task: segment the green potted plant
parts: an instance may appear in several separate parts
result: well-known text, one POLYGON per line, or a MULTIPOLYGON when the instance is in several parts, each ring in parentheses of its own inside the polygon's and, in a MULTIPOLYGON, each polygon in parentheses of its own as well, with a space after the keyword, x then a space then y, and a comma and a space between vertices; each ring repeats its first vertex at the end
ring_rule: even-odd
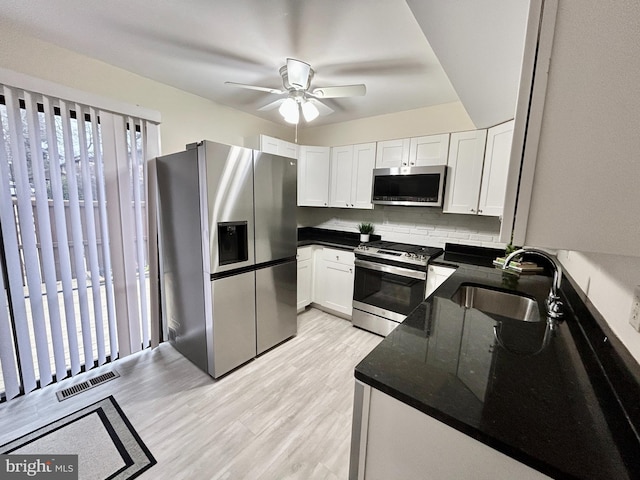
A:
POLYGON ((374 228, 373 224, 366 222, 364 222, 359 224, 358 225, 357 227, 360 233, 360 241, 363 242, 368 242, 370 238, 370 234, 374 232, 374 228))

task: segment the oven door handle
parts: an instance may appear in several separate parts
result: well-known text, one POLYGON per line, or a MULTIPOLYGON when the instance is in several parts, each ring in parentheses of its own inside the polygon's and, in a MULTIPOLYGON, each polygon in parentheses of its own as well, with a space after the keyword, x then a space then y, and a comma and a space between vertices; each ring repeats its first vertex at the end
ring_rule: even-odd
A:
POLYGON ((427 275, 426 272, 418 271, 400 267, 376 263, 358 259, 355 259, 355 266, 371 270, 398 275, 422 280, 426 280, 427 275))

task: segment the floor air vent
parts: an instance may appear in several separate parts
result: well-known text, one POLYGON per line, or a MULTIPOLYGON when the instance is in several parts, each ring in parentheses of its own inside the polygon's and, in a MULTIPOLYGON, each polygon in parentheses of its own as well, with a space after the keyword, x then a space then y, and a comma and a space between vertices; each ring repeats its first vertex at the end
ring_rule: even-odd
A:
POLYGON ((58 401, 62 401, 70 397, 80 393, 120 376, 117 371, 113 370, 105 373, 72 386, 56 392, 56 394, 58 401))

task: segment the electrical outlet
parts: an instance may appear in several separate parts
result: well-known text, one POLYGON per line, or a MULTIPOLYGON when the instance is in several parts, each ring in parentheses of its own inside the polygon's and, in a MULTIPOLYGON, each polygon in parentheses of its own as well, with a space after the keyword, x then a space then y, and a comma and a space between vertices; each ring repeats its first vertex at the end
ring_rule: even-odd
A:
POLYGON ((640 285, 635 286, 634 294, 629 321, 629 322, 636 330, 640 332, 640 285))

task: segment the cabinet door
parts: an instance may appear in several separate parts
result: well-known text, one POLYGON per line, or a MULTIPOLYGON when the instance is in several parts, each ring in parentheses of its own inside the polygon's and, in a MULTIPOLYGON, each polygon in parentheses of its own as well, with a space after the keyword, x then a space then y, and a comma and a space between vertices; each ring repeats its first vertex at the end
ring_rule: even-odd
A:
POLYGON ((439 266, 431 265, 428 268, 426 284, 425 298, 430 296, 435 290, 455 272, 455 268, 451 268, 439 266))
POLYGON ((260 135, 260 150, 266 153, 279 154, 279 145, 282 140, 264 135, 260 135))
POLYGON ((324 289, 324 293, 323 306, 344 314, 348 316, 352 316, 353 288, 353 266, 351 266, 336 262, 324 261, 323 275, 324 289))
POLYGON ((330 207, 353 208, 352 195, 353 156, 353 146, 332 147, 331 151, 331 158, 330 207))
POLYGON ((300 146, 298 165, 298 206, 315 206, 324 207, 328 206, 329 197, 330 147, 306 146, 300 146))
POLYGON ((410 139, 400 139, 398 140, 393 140, 377 142, 376 163, 375 161, 376 168, 390 168, 408 166, 410 139))
POLYGON ((278 147, 278 155, 286 157, 294 158, 298 158, 298 145, 280 139, 278 147))
POLYGON ((448 213, 477 214, 483 162, 487 131, 484 129, 475 131, 452 133, 451 137, 448 161, 447 184, 445 190, 445 199, 442 212, 448 213))
POLYGON ((318 262, 316 264, 317 269, 314 271, 316 288, 314 301, 327 308, 350 317, 352 312, 354 270, 354 261, 355 257, 352 251, 339 250, 325 247, 320 251, 316 252, 318 262))
POLYGON ((360 454, 349 478, 367 479, 421 479, 426 480, 441 479, 550 480, 550 477, 489 446, 382 392, 366 385, 364 389, 365 393, 355 397, 354 412, 361 415, 356 424, 361 425, 360 438, 354 434, 353 441, 361 443, 352 446, 360 454))
POLYGON ((487 140, 478 210, 479 214, 490 216, 501 216, 503 211, 505 194, 511 153, 511 147, 513 135, 513 128, 514 122, 510 121, 496 126, 489 129, 487 135, 487 140))
POLYGON ((409 161, 409 166, 431 166, 446 165, 447 161, 449 146, 449 134, 442 134, 429 136, 410 138, 409 161))
POLYGON ((303 309, 311 303, 312 269, 312 262, 311 258, 306 260, 299 260, 297 264, 297 310, 299 311, 303 309))
POLYGON ((353 145, 353 167, 351 189, 351 203, 354 208, 365 209, 373 209, 373 204, 371 203, 372 195, 372 174, 375 164, 376 144, 373 143, 353 145))

